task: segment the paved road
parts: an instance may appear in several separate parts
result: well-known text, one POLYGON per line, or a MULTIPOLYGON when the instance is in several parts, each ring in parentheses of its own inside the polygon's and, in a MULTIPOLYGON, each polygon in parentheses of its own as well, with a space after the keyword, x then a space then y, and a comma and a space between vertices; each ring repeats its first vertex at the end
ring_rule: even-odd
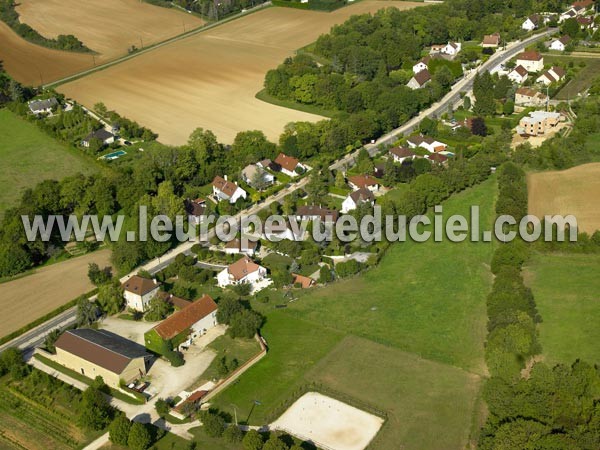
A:
MULTIPOLYGON (((445 97, 398 128, 383 136, 374 143, 364 146, 372 156, 378 152, 378 146, 384 144, 392 144, 399 136, 413 131, 425 117, 438 116, 447 110, 449 105, 454 105, 460 98, 461 93, 472 90, 474 74, 469 74, 456 83, 445 97)), ((23 349, 31 349, 43 342, 47 333, 53 329, 70 325, 75 322, 76 309, 72 308, 17 338, 0 347, 0 351, 10 346, 16 346, 23 349)), ((478 71, 488 71, 498 65, 511 59, 526 47, 539 40, 558 31, 557 29, 550 29, 519 42, 510 44, 507 49, 499 51, 490 57, 488 61, 479 67, 478 71)), ((151 273, 156 273, 170 264, 179 253, 190 253, 191 247, 197 242, 185 242, 161 256, 143 265, 121 279, 121 281, 125 281, 140 270, 145 270, 151 273)), ((286 196, 295 191, 304 187, 309 181, 309 177, 304 177, 260 203, 253 205, 234 216, 231 220, 238 221, 243 217, 258 213, 262 209, 266 208, 274 202, 282 200, 286 196)), ((334 170, 353 165, 359 150, 358 150, 329 165, 330 170, 334 170)), ((208 239, 214 237, 215 233, 214 229, 209 232, 208 239)))
MULTIPOLYGON (((452 86, 451 91, 441 100, 435 103, 429 108, 408 121, 398 128, 387 134, 381 137, 373 144, 368 144, 365 147, 372 156, 376 154, 380 145, 392 144, 402 135, 410 133, 416 129, 421 121, 426 117, 439 117, 448 110, 449 106, 454 105, 460 100, 461 94, 471 91, 473 86, 474 73, 469 73, 452 86)), ((493 55, 483 64, 477 70, 478 72, 489 71, 500 64, 505 62, 511 59, 519 53, 526 47, 543 38, 552 34, 556 33, 559 29, 550 29, 544 32, 534 35, 520 42, 511 43, 505 50, 500 50, 493 55)), ((337 161, 329 167, 331 169, 339 169, 352 164, 360 151, 358 150, 337 161)))

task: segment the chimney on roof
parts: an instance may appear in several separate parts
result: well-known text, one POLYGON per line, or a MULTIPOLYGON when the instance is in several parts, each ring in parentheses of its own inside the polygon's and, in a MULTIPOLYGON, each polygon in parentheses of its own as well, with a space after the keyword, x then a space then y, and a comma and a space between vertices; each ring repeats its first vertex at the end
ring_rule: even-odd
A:
POLYGON ((227 182, 228 179, 228 175, 224 175, 223 179, 224 177, 224 181, 225 179, 227 182))
POLYGON ((155 278, 153 278, 153 281, 155 285, 158 284, 157 279, 155 278))

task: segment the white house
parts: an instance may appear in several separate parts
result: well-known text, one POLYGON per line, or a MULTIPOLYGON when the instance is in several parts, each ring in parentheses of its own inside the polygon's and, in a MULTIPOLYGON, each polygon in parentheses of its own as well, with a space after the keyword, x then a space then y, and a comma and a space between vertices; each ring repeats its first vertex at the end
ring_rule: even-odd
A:
POLYGON ((531 16, 530 16, 523 22, 521 27, 523 30, 530 31, 537 29, 542 22, 542 20, 541 16, 535 14, 531 16))
POLYGON ((243 257, 218 273, 217 277, 218 285, 221 287, 247 283, 251 284, 261 281, 267 277, 267 269, 255 263, 247 256, 243 256, 243 257))
POLYGON ((53 108, 58 107, 58 102, 54 96, 50 98, 41 100, 34 100, 29 102, 28 105, 29 108, 32 113, 37 115, 43 113, 51 113, 53 108))
POLYGON ((224 177, 216 176, 212 183, 213 190, 213 194, 219 201, 223 200, 228 201, 232 204, 235 203, 240 198, 246 199, 247 195, 247 192, 236 184, 227 180, 227 176, 224 177))
POLYGON ((515 83, 520 84, 527 80, 528 76, 528 71, 523 66, 519 65, 518 64, 507 76, 508 78, 515 83))
POLYGON ((150 300, 154 298, 159 291, 160 285, 156 280, 152 280, 135 275, 121 285, 126 303, 126 306, 130 309, 143 312, 147 310, 150 300))
POLYGON ((430 55, 443 55, 448 56, 453 58, 460 52, 462 47, 461 43, 453 42, 450 41, 446 44, 435 44, 431 46, 430 51, 430 55))
POLYGON ((440 53, 450 56, 454 57, 460 53, 462 46, 462 44, 458 42, 449 42, 442 48, 440 53))
POLYGON ((357 209, 360 204, 367 203, 373 206, 375 202, 375 198, 373 194, 369 189, 362 188, 353 192, 346 197, 342 204, 341 212, 344 213, 357 209))
POLYGON ((303 236, 301 224, 297 222, 293 217, 284 222, 270 221, 265 222, 263 228, 263 237, 270 241, 279 241, 283 240, 298 241, 302 241, 304 236, 303 236))
POLYGON ((256 164, 252 164, 247 166, 242 170, 241 175, 242 179, 249 185, 254 188, 259 189, 263 189, 270 185, 274 183, 275 179, 274 175, 268 172, 262 167, 256 164))
POLYGON ((394 161, 398 163, 402 163, 406 160, 412 160, 416 157, 416 153, 405 147, 394 147, 389 150, 390 157, 392 157, 394 161))
POLYGON ((302 205, 297 208, 295 216, 298 222, 314 220, 320 219, 324 223, 328 221, 335 223, 337 220, 339 215, 336 210, 326 208, 321 206, 313 205, 302 205))
POLYGON ((428 70, 428 64, 431 59, 430 55, 425 57, 423 58, 413 66, 413 73, 416 74, 424 70, 428 70))
POLYGON ((561 81, 565 77, 566 73, 565 70, 557 66, 553 66, 540 75, 536 80, 536 82, 547 86, 553 83, 561 81))
POLYGON ((549 49, 552 50, 564 52, 566 48, 566 47, 571 40, 572 39, 568 36, 561 36, 563 37, 553 40, 549 46, 549 49))
POLYGON ((447 145, 430 137, 417 135, 416 136, 412 136, 407 139, 407 143, 410 148, 415 148, 420 147, 425 149, 431 153, 445 151, 447 150, 447 145))
POLYGON ((561 23, 569 19, 575 18, 578 16, 577 11, 573 8, 571 7, 566 11, 560 14, 558 21, 560 23, 561 23))
POLYGON ((83 147, 89 148, 92 139, 98 139, 103 145, 107 145, 112 144, 115 140, 113 134, 104 129, 100 129, 90 133, 80 142, 83 147))
POLYGON ((544 65, 544 61, 543 57, 539 52, 535 51, 525 51, 516 56, 516 66, 522 65, 528 72, 538 72, 543 70, 544 65))
POLYGON ((236 238, 226 243, 223 249, 225 253, 230 254, 245 254, 249 256, 253 256, 256 252, 258 246, 258 242, 244 239, 244 243, 242 240, 236 238))
POLYGON ((424 86, 431 80, 431 76, 430 72, 426 69, 424 69, 417 73, 411 78, 407 84, 408 87, 413 90, 422 88, 424 86))
POLYGON ((275 166, 283 173, 291 177, 296 177, 300 171, 306 170, 306 167, 300 163, 298 159, 284 154, 280 153, 274 161, 275 166))

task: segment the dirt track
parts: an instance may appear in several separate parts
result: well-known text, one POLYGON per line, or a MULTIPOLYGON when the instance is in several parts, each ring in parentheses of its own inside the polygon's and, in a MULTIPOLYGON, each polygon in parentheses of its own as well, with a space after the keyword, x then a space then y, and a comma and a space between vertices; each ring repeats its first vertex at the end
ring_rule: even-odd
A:
POLYGON ((545 172, 529 174, 527 178, 528 184, 528 191, 529 213, 538 216, 561 214, 562 215, 573 214, 578 220, 579 230, 591 234, 596 230, 600 230, 600 210, 594 200, 600 196, 600 163, 587 164, 563 171, 545 172))
POLYGON ((169 9, 134 0, 87 0, 83 2, 78 0, 21 0, 17 9, 21 21, 29 25, 47 38, 55 38, 60 34, 72 34, 82 41, 87 47, 99 53, 96 60, 102 62, 126 54, 128 49, 133 45, 139 48, 161 41, 198 27, 205 23, 201 19, 176 9, 169 9))
POLYGON ((159 142, 176 145, 184 143, 192 131, 198 127, 212 130, 222 142, 231 143, 237 132, 244 130, 260 129, 271 139, 276 139, 288 122, 304 120, 315 121, 321 117, 264 103, 253 97, 262 87, 265 73, 279 64, 295 50, 312 42, 320 35, 328 31, 333 24, 341 23, 352 15, 375 11, 385 7, 412 8, 423 3, 365 0, 331 13, 304 11, 288 8, 269 8, 204 32, 159 48, 135 58, 59 87, 58 90, 88 106, 100 101, 125 116, 133 119, 159 133, 159 142))
POLYGON ((0 336, 4 336, 41 317, 80 295, 93 289, 92 285, 87 276, 88 264, 95 261, 101 268, 109 264, 110 250, 101 250, 96 252, 42 268, 33 274, 0 285, 0 309, 2 313, 0 320, 0 336))

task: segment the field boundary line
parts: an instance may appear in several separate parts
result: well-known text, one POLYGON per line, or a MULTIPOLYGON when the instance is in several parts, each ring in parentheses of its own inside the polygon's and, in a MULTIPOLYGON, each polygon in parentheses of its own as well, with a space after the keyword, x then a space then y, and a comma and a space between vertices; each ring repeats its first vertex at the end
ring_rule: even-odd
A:
POLYGON ((244 12, 241 12, 217 22, 205 24, 186 32, 148 46, 135 52, 107 62, 97 66, 40 86, 43 89, 54 88, 66 83, 73 81, 103 70, 129 60, 146 53, 161 47, 195 35, 235 20, 252 14, 272 6, 271 2, 269 1, 256 6, 244 12))

